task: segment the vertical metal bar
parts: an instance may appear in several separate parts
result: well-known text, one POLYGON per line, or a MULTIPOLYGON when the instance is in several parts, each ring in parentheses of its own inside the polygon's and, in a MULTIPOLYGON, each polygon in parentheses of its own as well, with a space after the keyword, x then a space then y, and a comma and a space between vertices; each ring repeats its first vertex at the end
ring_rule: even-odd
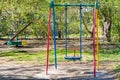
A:
POLYGON ((96 38, 97 36, 96 44, 96 51, 97 63, 97 67, 99 70, 99 47, 98 36, 99 38, 98 34, 99 36, 98 31, 98 2, 96 2, 96 38))
POLYGON ((94 9, 94 13, 93 18, 94 16, 93 20, 94 18, 93 22, 94 26, 93 31, 93 53, 94 59, 93 63, 94 67, 94 77, 96 77, 96 5, 95 3, 94 9))
POLYGON ((53 21, 54 33, 53 31, 54 35, 53 34, 54 42, 54 63, 56 70, 57 68, 57 57, 56 53, 57 55, 56 50, 56 26, 55 15, 54 4, 53 2, 52 11, 52 15, 53 21))
POLYGON ((68 35, 67 26, 67 6, 65 6, 65 55, 66 57, 68 52, 67 47, 68 42, 67 39, 67 33, 68 35))
POLYGON ((48 30, 47 41, 47 45, 46 58, 46 76, 48 73, 48 67, 49 55, 49 51, 50 39, 50 23, 51 13, 51 9, 49 10, 48 19, 48 30))
POLYGON ((82 10, 81 12, 82 6, 80 6, 80 57, 82 57, 82 10))

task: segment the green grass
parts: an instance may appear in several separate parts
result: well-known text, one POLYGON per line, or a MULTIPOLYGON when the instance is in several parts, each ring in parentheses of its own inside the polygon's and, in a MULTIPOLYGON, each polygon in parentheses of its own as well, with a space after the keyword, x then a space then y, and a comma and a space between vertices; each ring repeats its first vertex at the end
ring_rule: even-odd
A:
POLYGON ((12 59, 14 61, 36 61, 40 62, 41 61, 45 61, 45 51, 43 51, 36 53, 30 53, 23 51, 9 51, 7 52, 2 52, 0 53, 0 57, 4 57, 11 60, 12 59))
POLYGON ((120 65, 118 66, 113 70, 117 73, 119 73, 117 76, 118 79, 120 79, 120 65))
POLYGON ((105 50, 101 50, 100 53, 100 59, 103 60, 111 60, 116 61, 120 60, 120 48, 115 48, 117 49, 105 50))
MULTIPOLYGON (((12 59, 14 61, 35 61, 39 63, 45 63, 46 59, 46 51, 43 51, 32 53, 24 51, 20 51, 14 50, 15 51, 10 51, 0 52, 0 57, 3 57, 9 60, 10 58, 10 60, 12 59)), ((100 57, 100 61, 110 60, 113 61, 111 60, 115 61, 120 60, 120 49, 118 48, 117 48, 113 50, 100 50, 100 55, 99 53, 100 57)), ((65 62, 66 60, 64 58, 65 54, 65 50, 61 49, 63 50, 57 50, 57 61, 60 62, 65 62)), ((87 51, 89 52, 84 52, 82 53, 83 55, 82 61, 92 61, 93 59, 93 55, 91 51, 87 51)), ((54 62, 54 51, 52 50, 50 50, 49 55, 49 62, 52 63, 54 62)), ((74 55, 74 51, 73 50, 69 50, 68 53, 69 56, 73 56, 74 55)), ((76 51, 76 55, 80 56, 79 55, 79 51, 76 51)))
POLYGON ((120 72, 120 66, 118 66, 113 70, 116 72, 120 72))

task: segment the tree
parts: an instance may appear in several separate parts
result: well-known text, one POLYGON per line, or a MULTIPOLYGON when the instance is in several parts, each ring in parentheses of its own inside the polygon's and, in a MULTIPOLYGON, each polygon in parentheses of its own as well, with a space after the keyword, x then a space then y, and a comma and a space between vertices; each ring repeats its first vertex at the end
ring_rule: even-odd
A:
MULTIPOLYGON (((99 10, 99 11, 101 15, 98 17, 103 20, 103 34, 104 38, 106 38, 109 43, 111 40, 111 35, 112 33, 111 32, 113 28, 112 27, 116 25, 114 22, 114 20, 116 21, 120 20, 117 18, 117 19, 113 19, 116 17, 113 15, 118 15, 116 16, 120 15, 118 14, 119 13, 115 14, 116 10, 115 6, 120 6, 118 5, 120 2, 119 0, 101 0, 103 1, 99 1, 99 7, 100 5, 99 10)), ((120 23, 116 23, 118 24, 120 23)))
MULTIPOLYGON (((25 24, 27 24, 29 21, 39 19, 39 18, 44 22, 46 23, 47 21, 47 11, 49 4, 48 6, 49 0, 43 0, 45 1, 39 0, 29 0, 31 1, 25 0, 18 0, 10 1, 12 0, 7 0, 5 1, 4 2, 3 9, 2 18, 6 18, 4 19, 4 23, 6 24, 2 25, 2 31, 4 27, 4 29, 8 29, 4 31, 8 33, 5 34, 9 34, 11 32, 15 33, 15 34, 23 28, 25 24)), ((34 26, 41 26, 41 24, 38 24, 36 25, 36 23, 33 23, 30 27, 23 32, 23 33, 27 31, 28 34, 33 35, 35 35, 31 33, 31 31, 35 32, 36 30, 35 28, 31 28, 34 26)), ((38 30, 39 30, 41 29, 37 29, 38 30)), ((2 24, 1 22, 0 24, 2 24)))
MULTIPOLYGON (((50 0, 11 0, 1 0, 0 5, 1 3, 0 10, 0 29, 1 33, 5 35, 8 34, 12 33, 16 33, 21 30, 24 26, 26 24, 30 21, 33 20, 38 20, 28 27, 23 33, 28 33, 26 34, 34 36, 38 38, 40 37, 44 37, 45 39, 47 32, 47 18, 49 7, 49 2, 50 0), (46 26, 45 28, 43 25, 43 24, 46 26), (42 22, 42 24, 40 23, 41 22, 42 22), (39 21, 40 20, 40 22, 39 21)), ((99 13, 98 11, 99 19, 99 30, 100 34, 99 34, 101 37, 101 30, 103 34, 103 35, 106 39, 108 42, 113 41, 113 37, 115 38, 114 40, 119 40, 120 42, 120 36, 119 31, 120 21, 119 23, 120 18, 117 16, 119 16, 120 2, 119 0, 98 0, 99 2, 99 13)), ((77 7, 68 7, 68 24, 69 28, 68 29, 69 35, 74 34, 79 36, 79 24, 80 20, 79 15, 80 17, 79 9, 81 8, 77 7)), ((57 30, 58 36, 60 39, 62 35, 63 37, 64 31, 64 26, 65 20, 64 22, 65 16, 65 12, 64 7, 55 7, 55 11, 57 30)), ((89 11, 91 12, 84 12, 83 15, 83 37, 92 35, 93 25, 93 10, 89 11)), ((57 4, 58 3, 62 4, 66 3, 75 4, 81 3, 86 4, 94 4, 94 0, 55 0, 53 1, 57 4)))

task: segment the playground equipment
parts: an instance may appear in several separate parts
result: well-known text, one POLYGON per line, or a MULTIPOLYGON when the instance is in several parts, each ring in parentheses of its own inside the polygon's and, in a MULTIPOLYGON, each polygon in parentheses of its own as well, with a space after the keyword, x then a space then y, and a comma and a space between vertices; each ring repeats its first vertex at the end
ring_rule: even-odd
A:
POLYGON ((9 45, 24 46, 28 44, 27 43, 25 40, 25 37, 23 41, 22 38, 23 40, 22 35, 18 36, 16 36, 16 38, 12 41, 10 41, 10 39, 13 35, 14 37, 14 34, 8 34, 8 39, 6 44, 9 45))
POLYGON ((53 33, 54 43, 54 63, 56 70, 57 68, 57 58, 56 43, 56 28, 55 21, 56 23, 55 18, 55 11, 54 7, 61 7, 61 6, 65 7, 65 51, 66 49, 65 53, 66 53, 65 59, 70 60, 80 60, 82 57, 82 15, 81 8, 85 6, 86 7, 94 7, 94 13, 93 18, 94 16, 93 23, 94 26, 93 31, 93 39, 92 37, 93 43, 93 52, 94 60, 93 58, 94 73, 94 77, 96 77, 96 66, 99 66, 99 61, 98 46, 98 27, 97 12, 98 14, 97 10, 98 8, 98 4, 97 0, 94 4, 81 4, 83 3, 77 4, 66 4, 68 3, 64 4, 54 4, 53 0, 50 1, 50 6, 48 18, 48 29, 47 44, 46 59, 46 74, 48 74, 48 65, 49 53, 50 37, 50 28, 51 24, 50 26, 51 21, 49 20, 51 20, 51 16, 52 16, 54 31, 53 30, 54 35, 53 33), (71 6, 76 6, 80 7, 80 56, 68 56, 68 52, 67 41, 68 40, 67 35, 68 31, 67 33, 67 7, 68 7, 71 6))
POLYGON ((39 23, 40 24, 42 29, 43 29, 47 36, 47 28, 43 21, 39 19, 35 19, 31 21, 26 25, 17 33, 14 35, 13 34, 11 40, 9 36, 9 40, 6 42, 5 43, 5 44, 10 45, 22 46, 27 45, 27 42, 25 41, 18 40, 19 35, 28 27, 33 23, 39 23), (15 38, 16 38, 16 39, 15 40, 15 38))
POLYGON ((27 45, 27 42, 25 41, 19 41, 18 39, 18 35, 24 31, 28 26, 32 24, 32 21, 30 22, 26 25, 25 26, 24 28, 23 28, 16 34, 9 40, 6 42, 5 43, 5 44, 10 45, 17 45, 15 46, 27 45), (17 38, 16 39, 16 40, 13 39, 17 38))

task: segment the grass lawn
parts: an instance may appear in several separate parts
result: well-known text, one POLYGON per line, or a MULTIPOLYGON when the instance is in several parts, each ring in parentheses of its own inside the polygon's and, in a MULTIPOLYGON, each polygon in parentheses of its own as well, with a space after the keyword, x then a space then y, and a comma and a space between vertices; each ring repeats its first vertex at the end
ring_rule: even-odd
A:
POLYGON ((113 70, 117 73, 118 73, 117 76, 118 79, 120 79, 120 65, 118 66, 113 70))
MULTIPOLYGON (((42 51, 33 53, 30 53, 26 51, 21 51, 13 50, 15 51, 10 51, 0 52, 0 57, 3 57, 9 59, 13 61, 35 61, 39 63, 44 64, 46 60, 46 51, 42 51)), ((120 59, 120 50, 118 47, 117 49, 111 50, 100 50, 99 53, 100 61, 108 60, 113 61, 111 60, 115 61, 119 61, 120 59)), ((89 52, 83 52, 82 54, 83 56, 82 61, 92 61, 93 59, 93 55, 91 51, 87 51, 89 52)), ((57 61, 60 62, 65 62, 66 60, 64 58, 65 54, 65 50, 57 50, 57 61)), ((50 50, 49 55, 49 62, 52 63, 54 62, 54 51, 52 50, 50 50)), ((73 50, 69 50, 68 53, 69 56, 73 56, 74 54, 73 55, 73 50)), ((76 51, 76 55, 80 56, 79 55, 79 51, 76 51)))

